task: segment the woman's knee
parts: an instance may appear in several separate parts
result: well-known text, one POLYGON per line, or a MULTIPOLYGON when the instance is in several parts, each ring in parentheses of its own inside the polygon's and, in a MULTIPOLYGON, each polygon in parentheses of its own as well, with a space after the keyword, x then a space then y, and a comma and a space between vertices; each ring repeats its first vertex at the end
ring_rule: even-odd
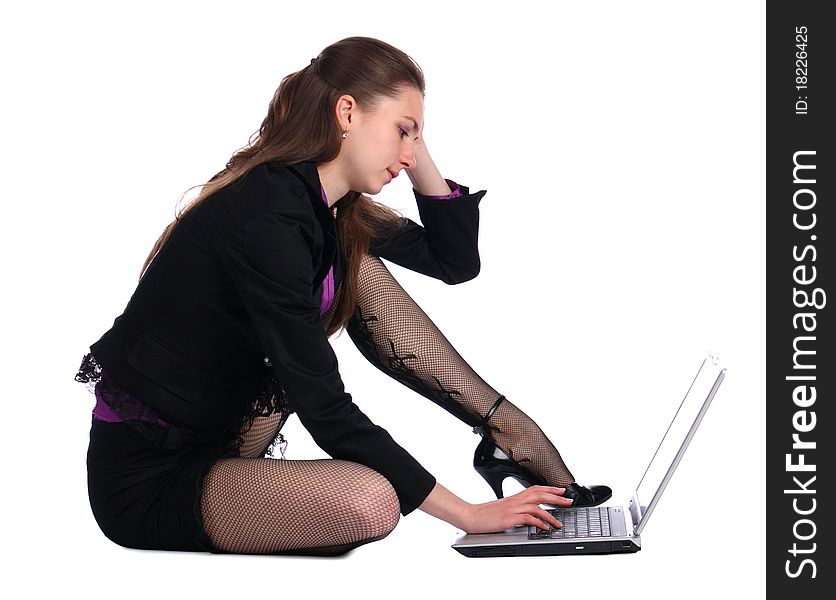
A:
POLYGON ((347 502, 351 520, 357 525, 363 536, 371 541, 384 538, 394 530, 400 520, 400 504, 396 493, 390 482, 381 474, 369 468, 363 467, 364 471, 360 484, 347 502))

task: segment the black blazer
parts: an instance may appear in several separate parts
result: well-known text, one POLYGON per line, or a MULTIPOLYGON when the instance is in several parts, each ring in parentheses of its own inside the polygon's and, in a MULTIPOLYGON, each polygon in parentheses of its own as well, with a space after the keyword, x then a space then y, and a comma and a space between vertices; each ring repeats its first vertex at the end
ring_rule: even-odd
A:
MULTIPOLYGON (((346 392, 320 317, 323 278, 334 264, 337 287, 345 270, 333 215, 323 201, 315 164, 305 162, 285 168, 263 164, 234 184, 210 196, 181 222, 148 268, 123 313, 90 350, 109 377, 169 421, 203 432, 219 430, 246 412, 271 368, 287 394, 290 404, 318 445, 332 457, 361 463, 385 475, 397 492, 404 516, 416 508, 428 495, 436 481, 421 465, 360 411, 346 392)), ((415 193, 423 227, 405 218, 402 231, 387 243, 373 242, 369 252, 407 268, 455 285, 478 275, 478 205, 485 191, 472 194, 462 185, 463 196, 452 200, 432 200, 415 193)))

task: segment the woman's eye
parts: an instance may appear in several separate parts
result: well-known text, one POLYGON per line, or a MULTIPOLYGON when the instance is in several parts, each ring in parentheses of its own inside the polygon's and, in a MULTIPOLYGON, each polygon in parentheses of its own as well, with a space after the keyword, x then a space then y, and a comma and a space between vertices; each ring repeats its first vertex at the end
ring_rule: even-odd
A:
POLYGON ((399 132, 401 137, 408 135, 408 131, 403 128, 404 127, 399 127, 399 132))

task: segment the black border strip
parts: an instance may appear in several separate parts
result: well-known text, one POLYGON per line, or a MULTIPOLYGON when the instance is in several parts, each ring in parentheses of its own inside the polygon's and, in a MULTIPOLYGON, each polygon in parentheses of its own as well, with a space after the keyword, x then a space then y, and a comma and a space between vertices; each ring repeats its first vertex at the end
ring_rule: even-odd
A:
POLYGON ((785 1, 767 4, 766 58, 767 106, 766 220, 767 362, 766 377, 767 427, 767 523, 766 573, 768 597, 805 599, 832 598, 833 551, 829 521, 834 508, 824 488, 833 488, 833 424, 832 413, 835 363, 831 351, 834 336, 831 304, 836 303, 836 289, 833 285, 833 241, 836 236, 833 147, 835 143, 832 113, 836 108, 833 91, 836 62, 833 55, 836 24, 826 18, 823 3, 785 1))

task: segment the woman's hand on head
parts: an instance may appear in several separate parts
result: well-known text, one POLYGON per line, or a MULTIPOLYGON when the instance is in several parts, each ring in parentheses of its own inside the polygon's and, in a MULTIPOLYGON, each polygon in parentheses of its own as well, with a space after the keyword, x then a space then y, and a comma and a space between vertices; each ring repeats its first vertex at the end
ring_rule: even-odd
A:
POLYGON ((431 196, 446 196, 452 192, 431 157, 425 144, 422 137, 415 141, 413 147, 415 162, 414 167, 405 170, 415 190, 424 195, 431 196))

